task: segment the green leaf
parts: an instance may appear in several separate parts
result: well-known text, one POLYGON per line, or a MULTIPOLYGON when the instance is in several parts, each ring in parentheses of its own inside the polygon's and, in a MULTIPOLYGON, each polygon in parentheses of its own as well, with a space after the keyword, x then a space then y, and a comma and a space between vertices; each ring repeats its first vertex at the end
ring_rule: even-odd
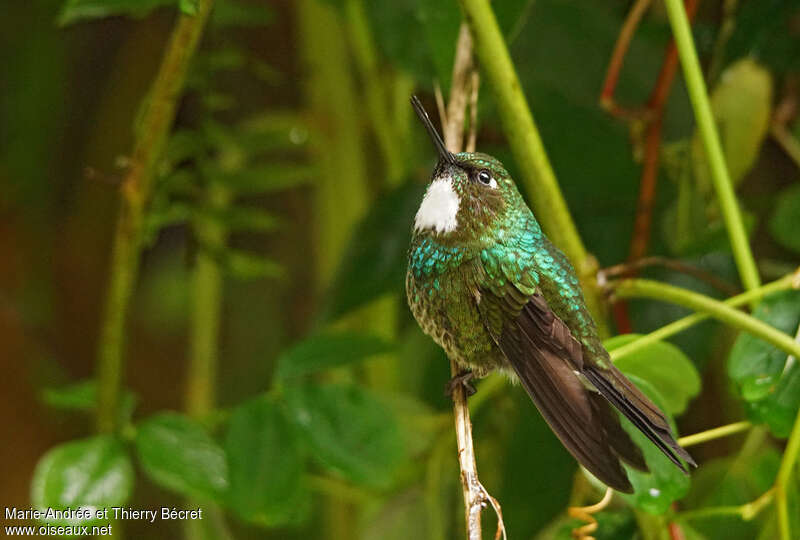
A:
MULTIPOLYGON (((678 415, 686 409, 689 401, 699 393, 701 385, 700 377, 694 365, 678 347, 666 342, 656 342, 616 361, 615 365, 627 375, 634 375, 649 382, 659 393, 664 398, 665 411, 673 415, 678 415)), ((625 334, 608 339, 604 343, 607 350, 611 351, 635 340, 641 336, 637 334, 625 334)))
MULTIPOLYGON (((772 83, 769 72, 750 58, 744 58, 729 66, 722 75, 711 96, 712 113, 717 124, 722 145, 731 180, 736 187, 754 164, 766 135, 771 115, 772 83)), ((692 141, 692 151, 695 179, 702 193, 710 197, 714 195, 710 169, 699 132, 695 132, 692 141)))
MULTIPOLYGON (((42 399, 47 405, 56 409, 67 410, 78 410, 93 413, 97 405, 97 392, 96 381, 92 379, 88 379, 57 388, 45 388, 42 393, 42 399)), ((121 425, 127 423, 130 419, 136 405, 136 397, 134 393, 128 390, 124 390, 120 405, 119 417, 121 425)))
POLYGON ((66 25, 85 20, 123 15, 135 17, 143 17, 157 7, 168 5, 175 5, 176 0, 67 0, 62 7, 58 20, 59 25, 66 25))
POLYGON ((236 408, 231 418, 225 443, 225 447, 230 471, 230 488, 228 494, 228 504, 244 520, 268 527, 297 523, 306 517, 310 508, 310 495, 303 481, 303 455, 296 435, 279 408, 268 398, 260 397, 249 401, 236 408))
POLYGON ((308 338, 284 352, 278 359, 276 377, 281 380, 286 380, 322 370, 363 360, 371 356, 388 352, 394 349, 392 345, 379 337, 353 333, 339 333, 318 335, 308 338))
POLYGON ((321 465, 338 473, 351 481, 375 487, 385 487, 390 484, 404 453, 403 442, 400 437, 398 423, 389 408, 367 391, 355 385, 331 384, 305 384, 286 388, 286 397, 290 419, 296 426, 311 454, 321 465))
POLYGON ((785 189, 778 195, 775 211, 769 222, 769 229, 775 240, 783 246, 796 252, 800 252, 800 235, 797 234, 797 227, 800 222, 800 185, 794 185, 785 189))
POLYGON ((181 414, 167 412, 155 415, 138 426, 135 443, 139 461, 143 469, 154 482, 168 489, 185 495, 202 499, 221 500, 229 485, 227 464, 222 450, 198 423, 181 414))
POLYGON ((327 305, 323 314, 323 320, 332 320, 389 291, 402 292, 407 265, 407 252, 410 239, 411 224, 425 187, 415 183, 408 183, 378 199, 361 223, 356 227, 331 286, 327 305))
MULTIPOLYGON (((456 2, 449 0, 434 2, 417 0, 415 18, 427 45, 427 54, 434 67, 437 79, 445 90, 449 87, 451 78, 457 40, 462 17, 460 9, 456 2)), ((419 72, 415 66, 411 71, 418 75, 418 80, 425 81, 430 77, 424 77, 425 71, 419 72)), ((405 39, 415 40, 419 30, 410 30, 405 39)))
MULTIPOLYGON (((800 404, 800 368, 796 358, 789 359, 786 353, 767 343, 747 333, 742 333, 735 342, 728 360, 728 374, 736 384, 740 397, 744 400, 749 416, 754 422, 766 423, 775 436, 785 438, 789 435, 800 404)), ((756 309, 753 315, 757 318, 792 336, 796 335, 800 321, 800 291, 784 291, 764 298, 756 309)))
MULTIPOLYGON (((39 509, 58 509, 86 507, 102 508, 106 507, 121 506, 128 501, 133 491, 134 473, 132 465, 122 443, 114 437, 104 435, 66 443, 49 450, 39 461, 34 471, 31 488, 31 505, 39 509)), ((109 521, 94 516, 76 521, 63 519, 43 520, 50 524, 58 526, 95 524, 103 525, 109 521)))
MULTIPOLYGON (((690 487, 690 479, 677 467, 643 434, 626 419, 621 417, 623 427, 641 449, 650 472, 645 473, 626 466, 629 478, 634 488, 634 494, 620 494, 625 500, 648 513, 659 515, 668 511, 672 503, 686 495, 690 487)), ((648 382, 633 375, 628 375, 631 381, 657 405, 664 411, 668 410, 666 404, 657 390, 648 382)), ((677 433, 674 423, 670 415, 666 412, 674 433, 677 433)))

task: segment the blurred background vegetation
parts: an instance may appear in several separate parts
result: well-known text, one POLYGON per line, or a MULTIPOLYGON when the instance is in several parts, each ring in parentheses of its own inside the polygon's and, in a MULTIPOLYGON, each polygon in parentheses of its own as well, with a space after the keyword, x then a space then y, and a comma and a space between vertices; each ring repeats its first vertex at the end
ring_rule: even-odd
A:
MULTIPOLYGON (((4 0, 0 22, 0 119, 0 406, 3 422, 1 502, 3 506, 203 506, 209 517, 199 522, 126 522, 119 524, 129 538, 461 538, 463 515, 450 403, 441 392, 450 372, 444 354, 417 328, 406 306, 403 285, 410 225, 435 158, 426 136, 413 119, 408 96, 417 91, 434 112, 434 81, 448 94, 461 13, 457 0, 216 1, 198 0, 4 0)), ((493 6, 579 234, 602 268, 647 256, 661 256, 639 274, 721 299, 742 291, 680 69, 671 85, 658 78, 672 35, 663 4, 654 1, 636 31, 616 85, 615 106, 598 105, 612 50, 633 2, 620 0, 494 0, 493 6), (652 159, 652 222, 644 234, 633 232, 644 171, 652 159), (672 89, 662 108, 653 96, 658 89, 672 89)), ((800 487, 783 452, 800 406, 800 367, 785 351, 709 320, 626 358, 625 370, 658 396, 684 435, 747 419, 754 427, 691 449, 700 466, 689 481, 648 454, 655 476, 636 479, 637 494, 617 499, 600 516, 599 538, 778 539, 772 487, 780 470, 790 475, 782 486, 795 533, 800 535, 800 487)), ((800 121, 800 1, 714 0, 698 3, 693 30, 720 136, 762 281, 770 282, 794 271, 800 259, 800 121)), ((489 378, 472 399, 480 480, 502 504, 509 538, 570 538, 566 506, 595 502, 603 492, 586 480, 520 388, 489 378)), ((639 298, 608 310, 613 333, 647 333, 691 312, 683 307, 639 298)), ((519 178, 488 85, 478 100, 478 149, 496 156, 519 178)), ((800 293, 784 291, 765 298, 753 314, 793 337, 800 321, 800 293)), ((609 347, 631 340, 617 336, 609 347)))

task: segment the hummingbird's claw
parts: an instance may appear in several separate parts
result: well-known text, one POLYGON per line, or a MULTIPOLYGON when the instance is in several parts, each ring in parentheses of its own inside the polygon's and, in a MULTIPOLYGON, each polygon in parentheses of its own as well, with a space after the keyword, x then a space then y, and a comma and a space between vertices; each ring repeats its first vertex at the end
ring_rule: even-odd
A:
POLYGON ((446 383, 445 388, 444 395, 453 398, 453 393, 459 386, 464 388, 467 398, 477 393, 475 388, 471 383, 471 381, 474 377, 474 373, 470 371, 465 371, 453 377, 446 383))

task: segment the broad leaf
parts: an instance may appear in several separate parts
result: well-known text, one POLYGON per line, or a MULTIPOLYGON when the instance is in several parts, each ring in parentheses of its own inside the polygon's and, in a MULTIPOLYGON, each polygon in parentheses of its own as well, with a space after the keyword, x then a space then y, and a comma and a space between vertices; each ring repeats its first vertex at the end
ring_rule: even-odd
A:
POLYGON ((414 214, 422 198, 424 185, 407 183, 378 200, 364 219, 356 228, 334 279, 324 317, 327 321, 334 319, 389 291, 402 291, 407 265, 407 251, 409 245, 414 214))
MULTIPOLYGON (((58 446, 47 452, 40 460, 34 472, 31 489, 31 505, 42 510, 49 508, 56 509, 90 507, 99 508, 121 506, 128 501, 132 493, 134 481, 133 467, 122 443, 113 436, 98 436, 70 442, 58 446)), ((109 521, 105 519, 99 519, 95 516, 84 520, 46 520, 51 525, 85 525, 92 524, 103 525, 109 521)))
POLYGON ((308 374, 313 372, 363 360, 371 356, 388 352, 392 350, 393 346, 379 337, 352 333, 340 333, 338 334, 326 334, 310 337, 284 352, 278 360, 276 376, 283 380, 308 374))
MULTIPOLYGON (((633 353, 625 356, 615 361, 615 365, 627 375, 634 375, 649 382, 662 396, 667 412, 673 415, 678 415, 684 411, 689 401, 699 393, 701 384, 700 377, 695 367, 682 351, 672 344, 665 342, 656 342, 633 353)), ((641 335, 637 334, 627 334, 614 337, 604 342, 605 347, 610 351, 636 340, 641 335)))
POLYGON ((158 484, 173 491, 186 495, 203 499, 220 500, 228 487, 228 471, 224 453, 199 424, 185 416, 177 413, 165 412, 152 417, 142 423, 137 430, 135 444, 140 464, 149 477, 158 484))
POLYGON ((778 196, 776 208, 769 222, 769 229, 775 240, 783 246, 796 252, 800 252, 800 235, 797 234, 797 227, 800 222, 800 185, 794 185, 782 191, 778 196))
POLYGON ((295 433, 276 404, 264 397, 258 397, 236 408, 230 421, 225 446, 230 472, 230 486, 228 494, 228 504, 242 519, 265 526, 272 527, 301 521, 310 509, 310 495, 303 482, 303 456, 295 433))
POLYGON ((224 270, 232 276, 238 279, 245 280, 265 278, 277 278, 284 275, 284 269, 280 264, 260 254, 230 248, 226 248, 215 254, 224 270))
MULTIPOLYGON (((747 333, 742 333, 735 342, 728 360, 728 372, 747 408, 749 417, 755 422, 766 423, 774 435, 780 437, 788 437, 800 404, 800 369, 797 359, 791 358, 783 351, 747 333)), ((755 317, 792 336, 796 335, 800 321, 800 291, 785 291, 770 296, 762 300, 754 312, 755 317)))
POLYGON ((325 385, 309 384, 286 388, 286 396, 290 418, 297 427, 312 456, 323 466, 339 473, 351 481, 377 487, 385 487, 390 484, 404 452, 397 421, 389 409, 364 389, 354 385, 329 384, 325 385))
MULTIPOLYGON (((771 115, 772 83, 769 72, 750 58, 745 58, 734 63, 725 70, 711 96, 711 105, 714 118, 717 124, 730 177, 735 186, 739 184, 746 174, 753 166, 767 132, 771 115)), ((696 132, 692 141, 692 151, 695 179, 701 192, 709 197, 713 196, 713 190, 710 169, 700 135, 696 132)))

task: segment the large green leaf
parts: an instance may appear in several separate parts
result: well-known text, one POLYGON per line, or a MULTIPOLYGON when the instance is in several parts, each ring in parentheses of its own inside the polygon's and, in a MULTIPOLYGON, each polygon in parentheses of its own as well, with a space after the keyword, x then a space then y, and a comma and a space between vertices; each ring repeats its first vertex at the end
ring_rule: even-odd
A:
POLYGON ((777 202, 775 210, 769 222, 769 229, 775 240, 783 246, 796 252, 800 252, 800 235, 797 234, 797 227, 800 222, 800 185, 794 185, 780 192, 777 198, 777 202))
MULTIPOLYGON (((665 411, 673 415, 678 415, 684 411, 689 401, 699 393, 701 383, 699 374, 693 364, 680 349, 669 343, 659 341, 621 358, 615 362, 616 366, 627 375, 634 375, 649 382, 659 393, 664 401, 665 411)), ((636 340, 641 335, 635 334, 627 334, 614 337, 604 342, 605 347, 610 351, 636 340)))
MULTIPOLYGON (((745 403, 750 417, 753 421, 767 424, 774 435, 780 437, 788 437, 800 404, 800 368, 796 359, 787 357, 785 352, 749 334, 742 333, 735 342, 728 360, 728 374, 736 384, 739 394, 745 403)), ((770 296, 762 300, 754 312, 755 317, 792 336, 796 334, 800 320, 800 291, 785 291, 770 296)))
MULTIPOLYGON (((626 466, 629 478, 634 488, 634 494, 621 494, 628 502, 651 514, 662 514, 666 512, 672 503, 686 495, 690 487, 690 478, 677 467, 643 434, 626 419, 621 417, 623 427, 641 449, 650 472, 646 473, 626 466)), ((631 374, 627 374, 631 381, 657 405, 663 410, 667 410, 666 404, 658 392, 650 383, 631 374)), ((673 432, 677 433, 671 417, 667 412, 673 432)))
POLYGON ((388 352, 394 347, 380 337, 353 333, 338 333, 317 335, 309 338, 288 349, 279 357, 276 375, 279 379, 284 380, 321 370, 363 360, 371 356, 388 352))
POLYGON ((182 414, 167 412, 158 414, 146 420, 138 427, 135 442, 139 461, 143 469, 154 482, 166 488, 182 494, 203 499, 221 500, 229 484, 227 464, 223 450, 217 445, 200 425, 182 414))
POLYGON ((390 409, 361 387, 341 384, 307 384, 287 387, 286 396, 290 418, 297 427, 312 456, 323 466, 337 472, 352 481, 378 487, 385 487, 391 482, 404 453, 404 448, 397 421, 390 409))
POLYGON ((303 457, 296 435, 279 408, 268 398, 260 397, 249 401, 236 408, 231 418, 225 443, 230 473, 230 485, 228 495, 228 504, 242 519, 269 527, 298 522, 306 516, 310 508, 310 495, 302 481, 303 469, 303 457))
MULTIPOLYGON (((69 442, 51 449, 39 461, 34 472, 31 489, 31 505, 39 510, 87 507, 104 508, 124 505, 132 494, 134 479, 133 467, 122 443, 112 436, 97 436, 91 438, 69 442)), ((79 520, 59 519, 46 519, 47 523, 58 526, 95 524, 100 525, 107 523, 109 519, 98 519, 97 514, 79 520)))
POLYGON ((126 15, 136 17, 142 17, 148 14, 154 8, 165 5, 176 5, 178 0, 67 0, 62 7, 58 20, 59 25, 67 25, 82 20, 102 18, 112 16, 126 15))
POLYGON ((407 265, 407 253, 414 214, 422 198, 424 185, 408 183, 378 199, 364 219, 356 228, 331 286, 324 319, 331 320, 389 291, 402 291, 407 265))

